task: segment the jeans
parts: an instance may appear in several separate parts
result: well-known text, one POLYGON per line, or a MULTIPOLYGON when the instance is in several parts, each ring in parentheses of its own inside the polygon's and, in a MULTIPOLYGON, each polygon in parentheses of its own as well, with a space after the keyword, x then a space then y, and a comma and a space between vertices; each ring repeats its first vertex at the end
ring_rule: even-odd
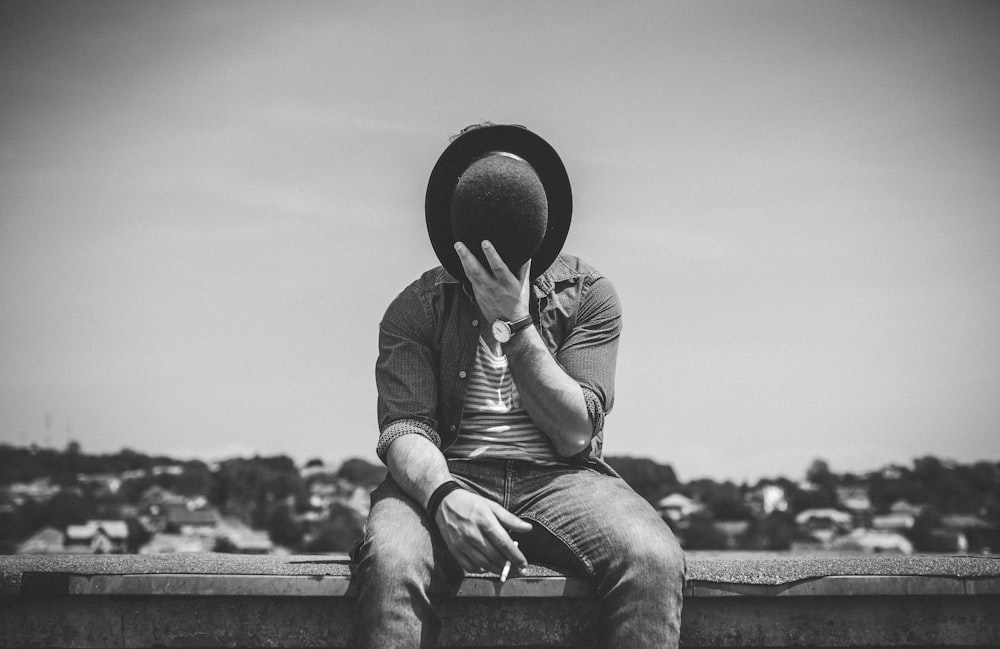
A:
MULTIPOLYGON (((540 466, 518 461, 490 460, 449 460, 449 468, 454 478, 467 488, 497 502, 534 526, 530 533, 513 536, 529 562, 555 566, 589 578, 600 601, 600 646, 612 648, 666 648, 678 646, 685 568, 685 557, 670 529, 646 501, 635 493, 622 479, 585 468, 540 466)), ((422 505, 407 497, 389 477, 372 493, 372 505, 363 541, 355 548, 357 599, 354 634, 355 649, 379 648, 434 647, 441 627, 436 604, 455 593, 463 575, 433 523, 426 516, 422 505)))

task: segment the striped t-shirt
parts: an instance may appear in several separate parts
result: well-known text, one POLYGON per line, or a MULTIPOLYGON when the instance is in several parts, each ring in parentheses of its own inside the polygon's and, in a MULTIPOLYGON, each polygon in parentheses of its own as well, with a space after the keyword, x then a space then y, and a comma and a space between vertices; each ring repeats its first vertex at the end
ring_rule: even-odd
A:
POLYGON ((524 460, 539 464, 562 464, 549 440, 533 422, 524 408, 510 372, 506 355, 496 356, 486 342, 480 338, 465 397, 461 432, 456 441, 446 452, 446 457, 454 459, 478 459, 483 458, 524 460))

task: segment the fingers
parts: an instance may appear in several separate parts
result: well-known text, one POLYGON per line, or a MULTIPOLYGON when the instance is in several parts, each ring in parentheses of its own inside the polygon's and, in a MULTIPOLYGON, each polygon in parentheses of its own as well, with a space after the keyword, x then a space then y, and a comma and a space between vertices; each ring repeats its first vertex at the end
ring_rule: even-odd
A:
MULTIPOLYGON (((524 569, 528 564, 527 560, 523 554, 519 549, 518 544, 504 531, 488 530, 486 533, 489 539, 493 544, 503 555, 504 562, 509 560, 513 567, 520 569, 524 569)), ((498 571, 502 570, 502 563, 498 571)))
POLYGON ((498 504, 490 502, 492 509, 499 522, 505 529, 523 534, 531 531, 532 527, 531 523, 516 516, 498 504))
POLYGON ((531 258, 522 265, 518 271, 517 275, 517 279, 523 284, 527 284, 530 274, 531 258))
POLYGON ((467 537, 449 544, 453 555, 463 569, 469 572, 494 571, 499 572, 508 558, 496 546, 491 533, 484 531, 482 535, 477 538, 471 538, 467 537))
POLYGON ((466 490, 457 490, 444 499, 439 510, 439 528, 450 551, 461 567, 466 571, 491 570, 499 573, 507 560, 519 568, 523 568, 527 563, 504 528, 516 528, 520 531, 531 530, 531 525, 515 517, 497 503, 466 490))
POLYGON ((504 531, 498 534, 495 529, 487 531, 491 541, 518 570, 524 569, 528 564, 527 560, 507 531, 524 534, 530 532, 532 528, 532 523, 519 518, 501 506, 495 503, 491 503, 493 512, 504 531))
POLYGON ((531 261, 530 259, 521 266, 518 272, 517 278, 520 283, 520 287, 521 291, 520 296, 522 301, 527 302, 530 292, 530 273, 531 261))
POLYGON ((465 271, 470 280, 474 283, 483 284, 487 279, 488 273, 479 261, 462 242, 456 242, 454 246, 465 271))
POLYGON ((496 249, 489 240, 483 240, 481 244, 490 272, 488 274, 486 269, 463 242, 456 242, 454 247, 467 274, 481 280, 489 274, 498 279, 515 279, 522 281, 527 275, 527 267, 531 260, 521 267, 516 277, 510 270, 496 249))
POLYGON ((513 276, 498 252, 489 240, 484 240, 481 245, 494 277, 502 278, 508 275, 513 276))

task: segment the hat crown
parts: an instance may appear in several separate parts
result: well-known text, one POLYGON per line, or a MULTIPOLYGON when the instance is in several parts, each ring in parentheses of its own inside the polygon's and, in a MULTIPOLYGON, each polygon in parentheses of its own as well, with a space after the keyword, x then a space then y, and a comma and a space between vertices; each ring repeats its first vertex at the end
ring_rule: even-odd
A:
POLYGON ((484 239, 489 239, 508 267, 515 272, 534 255, 544 240, 548 223, 548 200, 543 183, 531 165, 519 156, 503 152, 489 152, 476 160, 466 168, 459 179, 452 197, 450 212, 452 230, 455 240, 462 241, 485 265, 485 256, 480 246, 484 239))
POLYGON ((437 160, 429 178, 425 201, 425 218, 430 241, 441 264, 451 277, 461 281, 468 281, 462 262, 454 246, 456 240, 463 240, 482 262, 484 258, 480 243, 486 237, 497 247, 509 267, 518 270, 529 257, 531 261, 529 277, 532 281, 546 271, 558 256, 567 236, 572 217, 572 191, 566 170, 558 154, 545 140, 521 125, 490 125, 465 130, 453 140, 437 160), (502 217, 497 221, 502 227, 477 233, 466 231, 470 224, 489 223, 488 211, 481 211, 470 199, 465 207, 453 204, 459 191, 467 197, 490 195, 504 208, 502 217), (504 235, 516 234, 510 246, 504 235), (466 186, 458 190, 460 181, 466 186))

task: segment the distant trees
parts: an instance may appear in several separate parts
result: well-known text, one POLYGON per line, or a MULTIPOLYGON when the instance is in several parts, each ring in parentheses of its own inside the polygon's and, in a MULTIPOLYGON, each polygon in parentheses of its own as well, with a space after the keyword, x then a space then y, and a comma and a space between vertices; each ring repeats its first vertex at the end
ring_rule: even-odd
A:
POLYGON ((884 512, 895 502, 904 500, 912 504, 924 505, 943 513, 960 513, 975 514, 992 523, 1000 526, 1000 463, 983 461, 968 465, 946 462, 932 456, 914 459, 912 468, 894 467, 893 476, 886 476, 876 471, 867 477, 873 508, 878 512, 884 512))
POLYGON ((753 549, 777 551, 790 550, 793 541, 798 537, 798 530, 795 520, 794 515, 788 512, 772 512, 764 517, 753 521, 750 531, 750 545, 753 549))
POLYGON ((82 524, 96 514, 96 503, 73 490, 62 490, 50 500, 42 505, 37 514, 35 524, 44 523, 38 527, 47 526, 59 528, 64 528, 69 525, 82 524))
MULTIPOLYGON (((16 447, 0 444, 0 487, 46 479, 59 486, 57 493, 48 500, 28 500, 17 506, 0 507, 0 552, 12 552, 18 543, 43 527, 63 528, 99 517, 114 517, 123 505, 136 505, 149 488, 156 486, 190 499, 203 497, 225 515, 234 516, 256 529, 265 530, 276 544, 297 551, 304 550, 307 543, 310 551, 344 551, 362 534, 363 515, 336 501, 312 530, 301 521, 311 506, 309 483, 291 458, 283 455, 267 457, 233 458, 211 467, 200 461, 180 461, 170 458, 149 456, 126 449, 112 455, 85 455, 78 444, 72 443, 64 450, 16 447), (80 476, 97 475, 120 476, 129 471, 116 492, 94 492, 80 476)), ((334 471, 323 473, 323 460, 315 459, 307 464, 310 469, 322 471, 317 479, 334 485, 335 492, 347 498, 358 488, 372 489, 386 477, 386 467, 360 459, 349 459, 334 471)), ((148 532, 133 520, 129 531, 138 544, 148 540, 148 532)))
POLYGON ((715 524, 715 520, 710 512, 702 512, 692 516, 681 537, 683 547, 688 550, 722 550, 728 548, 728 538, 722 530, 715 524))
POLYGON ((810 465, 806 472, 806 479, 811 483, 819 487, 832 486, 836 481, 836 477, 831 470, 827 462, 822 459, 815 459, 810 465))
POLYGON ((303 540, 303 530, 296 519, 294 509, 286 503, 278 503, 270 512, 267 529, 271 541, 280 546, 288 548, 299 548, 303 540))
POLYGON ((366 487, 373 488, 382 482, 386 476, 387 470, 385 466, 373 464, 362 459, 347 459, 339 469, 337 473, 337 477, 354 484, 366 487))
POLYGON ((724 521, 748 521, 754 519, 754 513, 746 503, 745 494, 746 488, 729 481, 719 483, 709 479, 700 479, 688 483, 683 490, 685 494, 696 499, 704 504, 715 520, 724 521))
MULTIPOLYGON (((783 478, 761 481, 755 486, 703 479, 680 483, 670 467, 644 459, 609 457, 608 461, 638 493, 654 504, 665 495, 677 492, 694 499, 703 506, 702 510, 687 517, 676 531, 687 549, 720 549, 733 548, 782 550, 790 548, 797 539, 806 540, 795 521, 794 514, 809 509, 831 508, 844 509, 841 499, 848 488, 856 488, 867 494, 871 505, 868 515, 888 514, 896 503, 905 502, 920 509, 914 527, 905 534, 918 551, 943 551, 951 547, 956 530, 944 530, 950 514, 968 514, 977 530, 968 531, 971 547, 993 547, 1000 527, 1000 462, 981 461, 965 465, 930 456, 915 458, 911 467, 892 465, 863 474, 836 473, 824 459, 815 459, 806 469, 804 482, 783 478), (767 484, 782 488, 787 508, 780 511, 762 511, 759 502, 754 504, 754 492, 767 484)), ((678 523, 667 521, 676 528, 678 523)))
MULTIPOLYGON (((16 447, 0 444, 0 552, 12 551, 19 541, 44 527, 61 528, 90 519, 113 517, 126 506, 138 504, 147 490, 155 486, 191 499, 204 496, 210 504, 260 530, 266 530, 275 543, 295 551, 345 551, 362 535, 365 494, 386 478, 385 466, 355 458, 328 469, 320 459, 309 460, 302 472, 288 456, 234 458, 215 465, 146 455, 127 449, 111 455, 88 455, 75 443, 62 450, 16 447), (33 487, 42 497, 7 496, 3 486, 39 481, 33 487), (117 490, 89 477, 99 475, 119 477, 117 490)), ((989 531, 1000 527, 1000 463, 989 461, 961 464, 929 456, 914 459, 911 466, 893 465, 861 475, 837 474, 824 459, 816 459, 805 470, 806 483, 784 477, 760 482, 756 486, 704 479, 681 483, 672 466, 644 458, 610 456, 605 459, 642 497, 655 505, 668 494, 681 493, 703 506, 678 532, 687 548, 717 549, 732 547, 779 550, 788 548, 799 534, 793 513, 815 508, 839 507, 844 487, 865 487, 871 503, 871 514, 885 514, 900 500, 918 507, 921 512, 908 535, 918 550, 942 548, 942 529, 950 514, 968 514, 982 520, 974 524, 989 531), (788 507, 781 511, 764 511, 760 488, 771 485, 780 487, 788 507)), ((138 527, 131 531, 142 541, 138 527)))
POLYGON ((331 506, 327 519, 319 525, 316 532, 310 539, 306 541, 304 549, 308 552, 347 552, 363 534, 364 518, 356 511, 339 503, 335 503, 331 506))
POLYGON ((151 470, 154 466, 182 464, 178 461, 164 456, 148 456, 125 448, 116 454, 92 455, 85 454, 78 443, 70 442, 66 450, 35 447, 17 447, 0 443, 0 486, 21 482, 31 482, 45 477, 58 484, 74 484, 77 474, 119 474, 126 471, 151 470))
POLYGON ((246 523, 258 529, 269 529, 274 508, 280 503, 290 504, 297 509, 304 508, 308 495, 306 486, 293 460, 285 456, 272 457, 236 458, 220 463, 213 476, 208 500, 223 511, 240 518, 246 523))
POLYGON ((659 464, 649 459, 643 458, 621 457, 609 456, 606 461, 637 493, 651 503, 655 503, 664 497, 678 490, 679 482, 672 466, 659 464))

